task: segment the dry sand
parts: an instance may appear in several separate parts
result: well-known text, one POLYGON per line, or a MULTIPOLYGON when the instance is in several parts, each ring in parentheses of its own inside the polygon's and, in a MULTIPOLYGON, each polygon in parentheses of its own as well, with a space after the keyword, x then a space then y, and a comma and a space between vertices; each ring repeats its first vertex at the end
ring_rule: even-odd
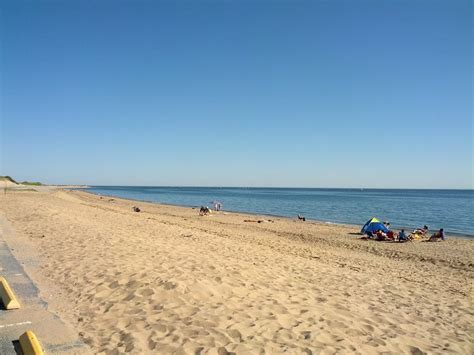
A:
POLYGON ((358 227, 295 221, 281 218, 219 213, 208 217, 199 217, 197 210, 100 197, 81 192, 56 190, 47 192, 12 192, 0 196, 0 212, 6 216, 17 231, 16 240, 8 240, 19 260, 37 260, 26 264, 28 271, 52 309, 73 325, 95 353, 113 354, 127 352, 138 354, 223 354, 230 352, 241 354, 258 354, 407 353, 468 354, 473 352, 472 305, 473 241, 451 238, 445 242, 431 243, 413 242, 404 244, 363 241, 355 233, 358 227), (271 219, 275 222, 253 223, 244 220, 271 219), (140 206, 142 213, 131 212, 132 205, 140 206))
POLYGON ((17 183, 10 180, 4 177, 0 176, 0 193, 5 193, 9 191, 18 191, 23 192, 28 191, 47 192, 51 192, 60 189, 69 189, 82 188, 86 188, 89 186, 81 185, 37 185, 17 183))

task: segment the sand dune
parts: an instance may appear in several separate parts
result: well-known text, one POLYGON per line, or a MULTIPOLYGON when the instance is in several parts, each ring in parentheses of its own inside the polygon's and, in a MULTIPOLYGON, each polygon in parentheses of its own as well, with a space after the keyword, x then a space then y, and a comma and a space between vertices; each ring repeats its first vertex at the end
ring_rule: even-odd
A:
POLYGON ((108 354, 128 352, 139 354, 171 353, 184 354, 270 354, 395 353, 418 354, 424 353, 465 354, 472 352, 472 257, 474 248, 472 241, 451 238, 443 243, 416 243, 394 244, 363 241, 350 234, 358 230, 353 227, 298 222, 282 218, 259 217, 274 223, 245 223, 245 219, 256 217, 231 213, 202 217, 193 209, 139 203, 142 213, 130 211, 135 202, 95 196, 81 192, 54 191, 46 193, 12 193, 0 196, 0 211, 11 221, 17 232, 17 240, 9 240, 19 258, 37 258, 37 262, 28 264, 28 270, 51 306, 59 315, 72 323, 94 352, 108 354))

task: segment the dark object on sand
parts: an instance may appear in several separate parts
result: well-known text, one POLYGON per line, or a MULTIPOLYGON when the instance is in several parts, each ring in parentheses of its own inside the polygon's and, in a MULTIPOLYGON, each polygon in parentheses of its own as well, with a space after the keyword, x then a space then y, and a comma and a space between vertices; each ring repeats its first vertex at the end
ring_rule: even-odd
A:
POLYGON ((198 213, 202 216, 205 215, 209 215, 211 212, 212 211, 208 208, 210 207, 205 206, 207 207, 201 206, 200 211, 200 213, 198 213))
POLYGON ((244 222, 251 223, 262 223, 267 221, 264 220, 244 220, 244 222))
POLYGON ((405 230, 403 228, 398 234, 398 241, 401 242, 406 242, 410 240, 409 238, 410 237, 405 234, 405 230))
POLYGON ((442 228, 436 233, 431 236, 428 241, 431 242, 435 242, 439 240, 441 241, 445 240, 445 238, 444 229, 442 228))
POLYGON ((306 221, 305 217, 304 216, 300 216, 299 213, 297 217, 298 219, 299 220, 306 221))
POLYGON ((140 212, 141 211, 139 207, 133 206, 132 209, 134 212, 140 212))

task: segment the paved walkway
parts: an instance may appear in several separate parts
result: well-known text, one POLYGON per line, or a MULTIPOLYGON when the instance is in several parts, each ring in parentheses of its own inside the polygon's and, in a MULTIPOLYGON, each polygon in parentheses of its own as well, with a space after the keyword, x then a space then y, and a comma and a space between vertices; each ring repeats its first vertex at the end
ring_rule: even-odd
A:
POLYGON ((22 307, 18 310, 5 310, 0 303, 0 354, 5 355, 16 354, 16 342, 21 334, 27 330, 33 330, 44 349, 49 354, 89 354, 90 350, 78 337, 75 331, 63 323, 59 317, 48 311, 47 303, 40 298, 38 289, 25 272, 23 268, 13 255, 5 240, 6 233, 14 233, 12 229, 4 217, 0 214, 0 275, 5 277, 18 299, 22 307))

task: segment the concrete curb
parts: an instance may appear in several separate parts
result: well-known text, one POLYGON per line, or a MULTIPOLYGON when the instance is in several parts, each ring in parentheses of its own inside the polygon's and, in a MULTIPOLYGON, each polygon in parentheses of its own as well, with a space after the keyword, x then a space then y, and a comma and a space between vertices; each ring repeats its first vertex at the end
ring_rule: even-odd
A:
POLYGON ((19 337, 19 341, 21 348, 22 351, 24 355, 43 355, 44 353, 43 349, 36 336, 32 331, 28 330, 19 337))
POLYGON ((8 279, 10 290, 15 290, 15 296, 21 300, 21 308, 11 311, 0 308, 0 355, 17 355, 17 351, 21 351, 25 354, 43 354, 32 352, 26 352, 22 350, 22 345, 19 340, 22 335, 23 343, 27 345, 26 340, 30 339, 28 331, 34 332, 36 340, 41 339, 40 349, 48 354, 62 354, 73 355, 91 354, 90 348, 80 339, 77 333, 72 327, 65 323, 55 314, 48 310, 48 304, 41 298, 39 290, 24 270, 23 265, 37 265, 37 260, 30 256, 25 259, 21 259, 21 264, 12 253, 6 241, 10 241, 14 246, 18 237, 4 216, 0 213, 0 271, 4 277, 8 279))
POLYGON ((5 278, 0 276, 0 298, 6 310, 18 309, 20 308, 20 304, 5 278))

